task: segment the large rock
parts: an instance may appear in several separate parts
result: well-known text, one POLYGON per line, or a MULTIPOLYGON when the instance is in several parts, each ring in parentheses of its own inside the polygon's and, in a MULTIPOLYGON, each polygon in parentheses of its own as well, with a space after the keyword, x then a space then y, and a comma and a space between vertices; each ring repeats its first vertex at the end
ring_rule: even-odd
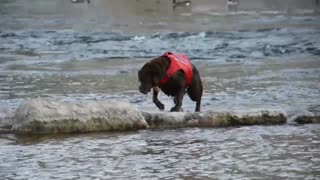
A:
POLYGON ((256 110, 252 109, 243 111, 239 111, 234 112, 228 111, 221 112, 207 111, 193 113, 177 112, 142 112, 127 102, 107 101, 80 101, 72 103, 68 102, 51 101, 40 99, 35 99, 22 104, 17 110, 15 116, 15 121, 12 130, 14 131, 3 130, 2 134, 13 132, 17 134, 42 134, 65 133, 78 133, 100 131, 127 130, 131 130, 149 128, 168 128, 191 127, 221 127, 232 126, 255 125, 265 125, 284 124, 288 122, 303 123, 319 123, 319 118, 310 112, 302 114, 297 112, 298 116, 294 116, 282 111, 274 110, 256 110))
POLYGON ((72 103, 68 102, 60 102, 41 99, 35 99, 27 102, 19 106, 15 115, 15 121, 12 129, 18 134, 41 134, 64 133, 75 133, 101 131, 122 130, 144 129, 148 126, 141 113, 141 112, 127 102, 103 101, 81 101, 72 103))

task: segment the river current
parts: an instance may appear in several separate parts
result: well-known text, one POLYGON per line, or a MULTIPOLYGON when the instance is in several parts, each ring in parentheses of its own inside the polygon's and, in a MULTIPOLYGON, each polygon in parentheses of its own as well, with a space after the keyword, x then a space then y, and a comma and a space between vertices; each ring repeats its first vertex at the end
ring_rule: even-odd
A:
MULTIPOLYGON (((166 51, 174 51, 186 53, 199 70, 205 87, 202 105, 202 110, 247 110, 261 108, 280 109, 292 114, 305 110, 320 112, 320 18, 317 6, 314 1, 260 1, 242 0, 237 10, 228 9, 223 0, 215 2, 202 0, 193 3, 191 7, 179 7, 172 9, 171 1, 162 1, 94 0, 77 3, 70 1, 39 1, 0 1, 0 122, 12 123, 15 110, 25 99, 44 98, 65 101, 75 101, 83 99, 125 99, 139 108, 148 111, 157 111, 150 95, 146 96, 139 93, 138 88, 137 71, 144 63, 166 51)), ((99 133, 72 135, 18 137, 9 135, 0 139, 0 177, 7 179, 318 179, 320 172, 320 126, 316 124, 299 126, 288 125, 270 126, 258 126, 223 128, 198 128, 147 130, 111 133, 99 133)), ((183 106, 186 111, 193 111, 195 105, 186 95, 183 106)), ((172 105, 171 99, 162 94, 161 99, 169 110, 172 105)))

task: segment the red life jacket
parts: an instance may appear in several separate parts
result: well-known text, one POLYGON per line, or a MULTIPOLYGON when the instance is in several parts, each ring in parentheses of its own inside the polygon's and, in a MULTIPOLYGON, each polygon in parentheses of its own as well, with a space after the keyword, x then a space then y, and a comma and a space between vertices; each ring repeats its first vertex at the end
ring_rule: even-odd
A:
POLYGON ((178 70, 183 70, 186 80, 185 88, 186 87, 190 85, 191 85, 193 78, 193 74, 192 65, 189 59, 186 55, 178 53, 165 52, 162 56, 168 57, 170 60, 170 65, 166 73, 166 75, 159 83, 160 85, 164 85, 178 70))

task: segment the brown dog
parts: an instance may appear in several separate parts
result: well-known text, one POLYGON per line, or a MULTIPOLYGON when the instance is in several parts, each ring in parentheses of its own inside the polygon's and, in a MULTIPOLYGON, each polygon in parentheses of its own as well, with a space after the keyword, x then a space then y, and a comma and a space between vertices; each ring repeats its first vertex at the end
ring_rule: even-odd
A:
POLYGON ((164 110, 164 105, 160 102, 158 98, 159 88, 168 96, 173 96, 174 100, 175 106, 171 108, 171 111, 181 111, 183 97, 187 89, 187 92, 192 101, 196 101, 196 106, 195 111, 200 111, 202 92, 203 94, 203 88, 199 73, 195 66, 191 63, 187 56, 181 54, 166 52, 161 56, 154 59, 147 63, 139 70, 138 75, 139 80, 141 84, 139 88, 141 93, 146 94, 153 89, 153 101, 160 110, 164 110))

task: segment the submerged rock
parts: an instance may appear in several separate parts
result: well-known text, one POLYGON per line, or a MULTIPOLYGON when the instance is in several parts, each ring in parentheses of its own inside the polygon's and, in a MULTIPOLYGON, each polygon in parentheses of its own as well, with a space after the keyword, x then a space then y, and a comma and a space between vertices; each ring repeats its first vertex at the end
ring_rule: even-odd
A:
POLYGON ((70 102, 61 102, 38 99, 28 101, 20 106, 17 110, 15 116, 15 120, 13 128, 16 134, 42 134, 65 133, 78 133, 100 131, 123 130, 142 129, 147 127, 147 124, 142 115, 141 112, 127 102, 111 101, 81 101, 72 103, 70 102))
POLYGON ((319 110, 319 106, 315 106, 317 107, 308 108, 306 111, 306 109, 294 110, 288 112, 288 124, 297 125, 302 124, 319 123, 320 123, 320 117, 319 110))
POLYGON ((299 124, 307 124, 316 123, 320 123, 320 116, 310 116, 300 115, 296 117, 295 117, 294 121, 299 124))

